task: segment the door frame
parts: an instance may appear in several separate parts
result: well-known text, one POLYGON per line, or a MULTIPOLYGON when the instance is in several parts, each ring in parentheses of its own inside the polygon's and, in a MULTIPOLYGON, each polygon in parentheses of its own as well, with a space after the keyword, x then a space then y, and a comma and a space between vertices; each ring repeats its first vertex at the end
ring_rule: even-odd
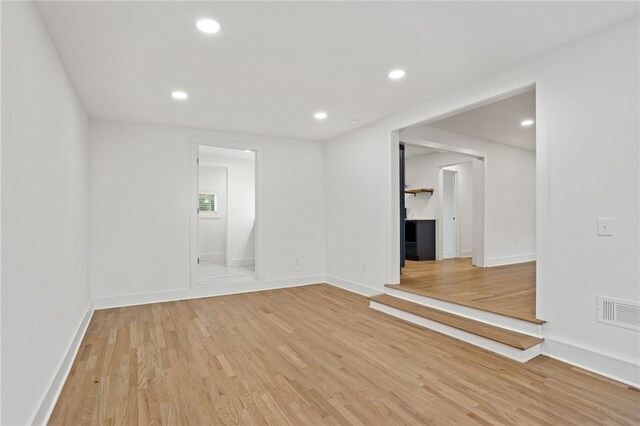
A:
MULTIPOLYGON (((399 125, 393 126, 388 132, 389 153, 390 153, 388 197, 389 202, 387 236, 387 282, 392 284, 400 282, 399 260, 399 232, 396 225, 399 220, 398 179, 398 145, 400 141, 400 131, 406 128, 431 122, 521 93, 533 87, 536 89, 536 260, 536 319, 548 320, 550 300, 549 281, 550 247, 551 235, 549 210, 550 196, 549 166, 550 162, 549 119, 550 104, 549 97, 549 81, 548 70, 544 68, 516 78, 501 82, 495 82, 491 85, 471 92, 458 91, 450 95, 445 102, 431 105, 425 112, 414 114, 399 125)), ((474 167, 474 179, 477 174, 474 167)))
POLYGON ((263 219, 264 205, 262 184, 263 168, 263 151, 260 145, 209 136, 191 136, 189 148, 190 176, 189 199, 188 203, 190 210, 190 256, 189 260, 190 270, 190 288, 201 288, 199 284, 198 255, 199 255, 198 236, 198 158, 200 145, 237 150, 252 150, 255 154, 255 271, 255 276, 252 282, 259 281, 264 277, 264 240, 263 219))
POLYGON ((445 193, 444 177, 446 172, 453 174, 453 186, 452 190, 453 204, 453 217, 454 217, 452 225, 453 235, 453 245, 454 243, 452 258, 459 258, 459 237, 458 222, 456 219, 458 216, 458 172, 453 170, 448 170, 446 166, 442 166, 439 171, 440 188, 442 188, 440 200, 441 199, 439 211, 440 221, 442 225, 442 258, 445 259, 445 241, 444 222, 445 204, 444 206, 445 198, 445 193))

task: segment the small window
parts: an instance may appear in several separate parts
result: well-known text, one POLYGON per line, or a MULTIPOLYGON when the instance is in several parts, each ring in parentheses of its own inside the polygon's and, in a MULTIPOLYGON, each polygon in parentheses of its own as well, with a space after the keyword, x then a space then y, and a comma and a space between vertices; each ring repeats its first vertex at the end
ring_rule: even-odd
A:
POLYGON ((217 197, 215 193, 199 193, 199 203, 198 207, 199 211, 199 215, 204 217, 209 216, 214 216, 217 212, 217 197))

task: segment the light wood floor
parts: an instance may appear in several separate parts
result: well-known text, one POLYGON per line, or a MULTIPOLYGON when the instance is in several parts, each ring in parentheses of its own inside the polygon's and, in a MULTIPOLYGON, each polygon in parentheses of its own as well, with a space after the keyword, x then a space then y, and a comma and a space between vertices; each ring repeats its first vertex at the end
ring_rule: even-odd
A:
POLYGON ((272 291, 96 311, 49 424, 60 425, 100 424, 128 424, 204 425, 215 424, 290 424, 301 425, 342 424, 384 425, 405 424, 554 424, 604 424, 637 425, 640 420, 640 391, 542 356, 524 365, 368 308, 366 298, 324 284, 272 291))
POLYGON ((469 258, 428 262, 406 261, 406 266, 403 270, 400 285, 388 286, 403 290, 520 319, 527 321, 541 323, 535 316, 535 306, 536 266, 535 262, 530 262, 511 265, 487 268, 479 268, 472 265, 469 258))

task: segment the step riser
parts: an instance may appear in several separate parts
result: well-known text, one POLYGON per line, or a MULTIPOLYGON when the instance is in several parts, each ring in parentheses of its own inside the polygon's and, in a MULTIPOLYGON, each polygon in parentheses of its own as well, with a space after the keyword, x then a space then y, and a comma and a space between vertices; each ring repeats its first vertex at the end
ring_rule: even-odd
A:
POLYGON ((412 323, 435 331, 466 342, 523 363, 541 354, 542 350, 542 343, 523 351, 501 343, 434 321, 370 300, 370 307, 379 311, 412 323))
POLYGON ((512 331, 537 337, 541 337, 543 333, 542 325, 537 324, 501 315, 444 301, 404 291, 394 289, 386 287, 385 293, 391 296, 432 308, 437 309, 460 316, 512 331))

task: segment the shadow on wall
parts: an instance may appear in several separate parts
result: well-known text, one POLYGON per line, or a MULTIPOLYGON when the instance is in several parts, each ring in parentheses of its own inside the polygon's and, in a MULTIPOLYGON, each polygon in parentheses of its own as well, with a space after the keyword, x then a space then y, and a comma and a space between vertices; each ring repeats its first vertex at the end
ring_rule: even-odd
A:
POLYGON ((238 258, 239 264, 233 266, 250 266, 255 265, 255 254, 254 256, 255 248, 255 220, 254 220, 248 235, 244 241, 240 245, 240 249, 239 251, 240 255, 238 258))

